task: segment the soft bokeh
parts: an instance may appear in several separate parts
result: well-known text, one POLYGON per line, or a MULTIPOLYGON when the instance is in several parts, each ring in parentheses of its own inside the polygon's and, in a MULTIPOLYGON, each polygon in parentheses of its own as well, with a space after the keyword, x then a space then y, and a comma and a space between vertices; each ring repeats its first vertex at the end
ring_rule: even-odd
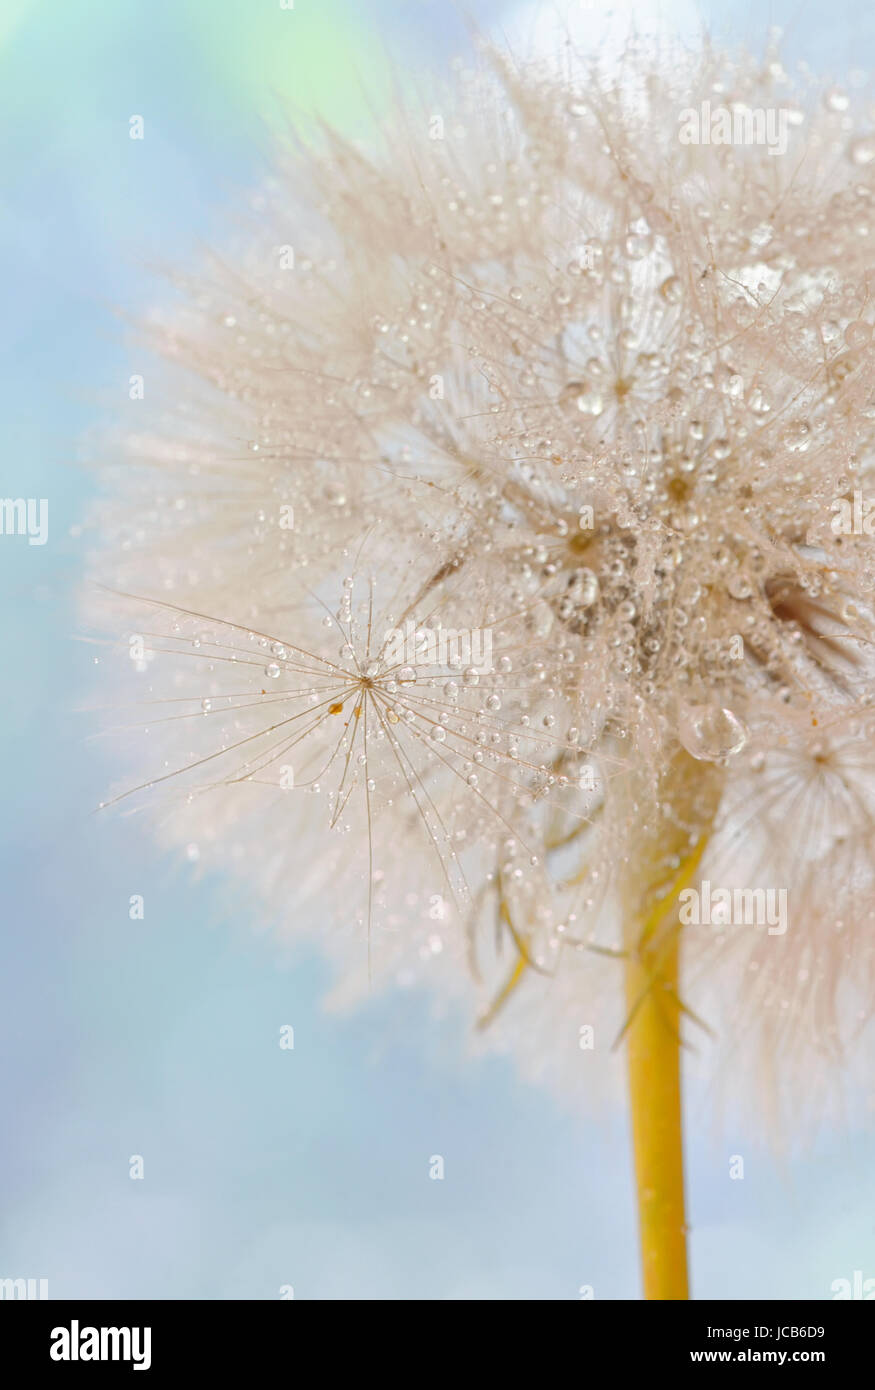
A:
MULTIPOLYGON (((63 6, 7 0, 0 21, 0 261, 5 273, 2 401, 5 441, 1 494, 49 498, 49 543, 0 536, 3 632, 2 871, 4 933, 0 1011, 4 1071, 0 1277, 48 1277, 51 1296, 276 1298, 289 1283, 299 1298, 572 1298, 587 1284, 598 1298, 637 1296, 632 1184, 624 1113, 573 1116, 518 1080, 509 1062, 466 1060, 466 1019, 433 1017, 426 999, 388 997, 338 1019, 319 1006, 327 975, 316 957, 282 951, 260 923, 229 913, 221 885, 157 853, 142 819, 92 814, 115 772, 81 707, 100 699, 100 650, 78 640, 75 596, 87 537, 77 534, 94 482, 80 460, 90 431, 128 409, 127 377, 140 368, 118 314, 135 315, 163 292, 153 268, 190 261, 219 239, 244 190, 264 168, 270 123, 286 112, 305 124, 318 112, 356 133, 391 109, 391 65, 442 67, 467 43, 459 12, 438 0, 296 0, 293 10, 250 0, 131 0, 63 6), (447 1163, 444 1182, 429 1181, 429 1157, 440 1153, 447 1163), (130 115, 144 116, 146 139, 128 139, 130 115), (281 1025, 295 1026, 295 1051, 278 1048, 281 1025), (128 901, 144 894, 145 921, 129 920, 128 901), (131 1181, 128 1160, 143 1155, 145 1180, 131 1181)), ((873 1277, 875 1203, 867 1177, 872 1134, 824 1134, 817 1148, 778 1162, 756 1132, 695 1133, 696 1087, 689 1103, 691 1250, 696 1297, 829 1297, 834 1278, 873 1277), (745 1181, 729 1180, 729 1155, 745 1156, 745 1181)), ((788 22, 787 53, 826 71, 873 64, 873 11, 841 1, 829 6, 722 6, 702 12, 716 27, 752 38, 768 20, 788 22)), ((482 28, 520 34, 533 8, 474 0, 468 8, 482 28)), ((650 13, 689 17, 689 7, 652 6, 650 13)))

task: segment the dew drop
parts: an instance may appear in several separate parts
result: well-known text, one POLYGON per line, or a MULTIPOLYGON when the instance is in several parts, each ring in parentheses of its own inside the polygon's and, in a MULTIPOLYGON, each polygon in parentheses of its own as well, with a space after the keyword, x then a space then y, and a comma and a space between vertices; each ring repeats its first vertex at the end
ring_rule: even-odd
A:
POLYGON ((859 319, 851 322, 846 326, 844 334, 846 343, 853 348, 859 348, 867 346, 871 342, 873 332, 872 327, 867 321, 859 319))
POLYGON ((576 396, 576 407, 582 414, 593 417, 597 417, 601 415, 604 409, 603 397, 597 390, 585 389, 576 396))
POLYGON ((811 443, 811 430, 808 422, 803 421, 795 423, 788 427, 783 436, 785 444, 791 452, 800 453, 806 452, 811 443))
POLYGON ((661 284, 659 288, 659 292, 662 299, 669 304, 676 304, 680 302, 682 297, 682 287, 681 282, 677 276, 672 275, 666 278, 661 284))
POLYGON ((653 239, 649 232, 633 233, 627 236, 625 242, 625 249, 627 257, 631 260, 640 260, 645 258, 651 251, 653 244, 653 239))
POLYGON ((766 393, 760 388, 754 388, 749 395, 748 402, 750 408, 753 413, 759 415, 764 415, 769 413, 771 409, 771 402, 766 393))
POLYGON ((736 574, 731 577, 727 585, 727 589, 731 597, 737 600, 745 600, 751 597, 753 592, 751 585, 746 576, 742 574, 736 574))
POLYGON ((598 600, 600 588, 598 577, 590 568, 582 567, 573 571, 570 577, 566 591, 565 597, 574 607, 583 609, 591 607, 598 600))
POLYGON ((678 735, 682 744, 693 757, 700 760, 717 762, 737 754, 744 747, 748 737, 747 731, 741 720, 731 710, 724 707, 705 705, 690 705, 683 708, 678 727, 678 735))

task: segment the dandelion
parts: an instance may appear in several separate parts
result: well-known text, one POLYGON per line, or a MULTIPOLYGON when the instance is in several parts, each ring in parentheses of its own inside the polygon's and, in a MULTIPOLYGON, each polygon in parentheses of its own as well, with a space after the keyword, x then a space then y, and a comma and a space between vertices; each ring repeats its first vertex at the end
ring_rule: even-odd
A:
POLYGON ((481 1029, 507 1028, 516 1046, 549 1052, 565 1009, 616 1003, 632 1111, 645 1296, 687 1297, 680 1077, 681 1040, 711 1031, 741 1077, 777 1107, 796 1103, 795 1076, 816 1100, 859 1047, 875 976, 872 923, 875 732, 871 537, 833 527, 836 506, 869 486, 875 442, 875 370, 870 241, 875 232, 875 167, 859 154, 869 136, 852 107, 791 78, 774 53, 762 61, 713 53, 642 60, 632 48, 609 76, 579 62, 572 76, 497 59, 460 76, 441 126, 400 111, 382 151, 369 154, 333 135, 278 156, 278 174, 255 200, 251 242, 198 277, 185 306, 154 322, 155 340, 170 361, 164 421, 122 441, 124 463, 109 470, 95 570, 143 651, 126 669, 150 709, 141 787, 122 786, 122 805, 144 796, 171 844, 195 846, 199 861, 235 871, 291 924, 288 887, 333 898, 366 947, 370 972, 394 979, 482 979, 481 1029), (748 922, 685 920, 680 906, 707 882, 747 891, 786 890, 790 928, 779 936, 748 922), (787 148, 678 139, 681 115, 703 104, 786 114, 787 148), (482 637, 479 663, 465 662, 458 634, 482 637), (296 226, 294 264, 276 254, 296 226))

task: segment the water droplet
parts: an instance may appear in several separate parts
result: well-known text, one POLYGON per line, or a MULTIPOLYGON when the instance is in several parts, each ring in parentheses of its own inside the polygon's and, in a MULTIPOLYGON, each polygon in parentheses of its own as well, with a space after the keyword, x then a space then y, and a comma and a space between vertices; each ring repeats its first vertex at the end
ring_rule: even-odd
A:
POLYGON ((575 404, 579 412, 592 417, 597 417, 601 415, 604 409, 604 403, 602 395, 598 391, 591 389, 583 389, 576 397, 575 404))
POLYGON ((415 670, 410 666, 402 666, 397 673, 397 683, 403 686, 414 684, 416 677, 415 670))
POLYGON ((807 422, 803 421, 795 423, 788 427, 783 436, 785 444, 791 452, 802 453, 806 452, 811 443, 811 429, 807 422))
POLYGON ((599 579, 591 569, 583 567, 572 572, 566 590, 566 596, 576 607, 583 608, 591 607, 599 597, 599 579))
POLYGON ((846 343, 853 348, 859 348, 867 346, 871 342, 873 330, 871 325, 865 320, 859 319, 851 322, 846 326, 844 334, 846 343))
POLYGON ((690 705, 683 709, 678 726, 679 739, 688 752, 696 759, 716 762, 736 754, 744 747, 748 736, 745 726, 731 710, 724 707, 705 705, 690 705))
POLYGON ((765 391, 760 388, 754 388, 750 393, 748 400, 749 406, 752 412, 758 415, 764 415, 769 413, 771 409, 771 403, 765 391))
POLYGON ((273 662, 264 668, 264 674, 271 679, 275 679, 279 677, 281 673, 281 668, 277 663, 273 662))
POLYGON ((671 275, 664 280, 660 285, 659 292, 663 300, 669 304, 676 304, 680 302, 682 297, 682 287, 681 282, 677 276, 671 275))
POLYGON ((653 239, 649 232, 635 232, 627 236, 625 242, 625 249, 627 257, 631 260, 640 260, 646 257, 652 249, 653 239))
POLYGON ((745 575, 741 574, 736 574, 731 577, 727 585, 727 589, 731 597, 737 600, 745 600, 751 597, 753 592, 752 586, 745 575))

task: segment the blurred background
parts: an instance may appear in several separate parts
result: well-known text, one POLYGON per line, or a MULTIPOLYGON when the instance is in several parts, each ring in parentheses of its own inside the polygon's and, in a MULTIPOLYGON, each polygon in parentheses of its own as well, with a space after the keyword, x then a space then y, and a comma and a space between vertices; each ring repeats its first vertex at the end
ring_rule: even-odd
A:
MULTIPOLYGON (((133 362, 119 314, 137 316, 165 292, 154 267, 185 262, 221 238, 230 214, 265 166, 270 122, 283 110, 305 123, 318 113, 356 134, 389 107, 392 64, 442 71, 468 44, 465 17, 517 44, 549 42, 557 8, 476 0, 461 8, 435 0, 201 0, 3 1, 0 22, 0 266, 3 283, 0 496, 49 498, 49 543, 0 537, 0 768, 0 889, 4 930, 0 958, 0 1047, 4 1122, 0 1139, 0 1278, 48 1278, 50 1297, 276 1298, 290 1284, 297 1298, 574 1299, 589 1285, 597 1299, 638 1297, 632 1182, 624 1114, 573 1114, 517 1077, 510 1062, 466 1058, 467 1019, 433 1018, 427 1002, 379 998, 340 1018, 321 1009, 328 973, 315 954, 283 948, 255 921, 228 914, 222 886, 155 850, 145 821, 93 813, 117 772, 80 710, 95 699, 95 648, 77 639, 76 589, 82 576, 82 523, 95 482, 82 462, 83 439, 124 409, 133 362), (135 892, 147 899, 144 921, 130 921, 127 904, 135 892), (429 1158, 445 1157, 445 1181, 429 1181, 429 1158), (294 1026, 295 1051, 278 1048, 279 1029, 294 1026), (129 139, 129 118, 144 116, 145 140, 129 139), (143 1156, 144 1181, 130 1180, 131 1156, 143 1156)), ((688 1125, 693 1294, 700 1298, 829 1297, 834 1278, 875 1277, 875 1200, 870 1179, 872 1135, 846 1128, 781 1161, 752 1130, 700 1136, 688 1125), (730 1154, 745 1155, 745 1181, 728 1180, 730 1154)), ((742 5, 635 5, 634 17, 689 28, 700 18, 715 34, 758 43, 770 23, 786 28, 785 56, 836 78, 875 59, 875 12, 861 1, 742 5)), ((584 0, 576 6, 595 45, 633 10, 584 0)))

